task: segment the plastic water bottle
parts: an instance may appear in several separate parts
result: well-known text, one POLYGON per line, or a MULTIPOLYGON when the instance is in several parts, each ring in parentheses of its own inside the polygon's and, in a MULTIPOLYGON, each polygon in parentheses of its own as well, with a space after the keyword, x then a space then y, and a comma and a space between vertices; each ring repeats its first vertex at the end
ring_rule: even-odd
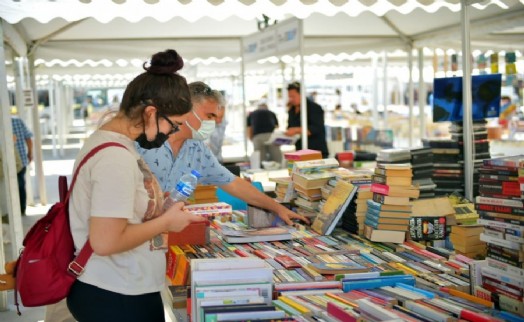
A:
POLYGON ((195 170, 192 170, 191 173, 187 173, 182 176, 176 186, 171 190, 170 195, 164 202, 164 209, 167 209, 177 202, 185 202, 191 195, 194 191, 197 185, 198 180, 201 176, 199 172, 195 170))

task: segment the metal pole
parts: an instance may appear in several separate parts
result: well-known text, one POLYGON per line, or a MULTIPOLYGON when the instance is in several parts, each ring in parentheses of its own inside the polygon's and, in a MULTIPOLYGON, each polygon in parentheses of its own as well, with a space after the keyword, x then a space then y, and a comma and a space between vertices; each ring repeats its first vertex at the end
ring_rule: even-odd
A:
MULTIPOLYGON (((8 107, 10 106, 8 96, 6 61, 3 32, 3 20, 0 18, 0 106, 5 107, 0 109, 0 123, 2 130, 0 133, 0 148, 3 159, 4 185, 10 225, 9 229, 12 241, 11 245, 13 257, 17 255, 19 250, 22 246, 22 239, 23 233, 21 221, 21 212, 19 199, 15 155, 14 153, 15 149, 13 140, 11 118, 8 107)), ((0 232, 0 272, 4 272, 5 260, 5 255, 2 230, 0 232)), ((7 311, 7 292, 0 292, 0 311, 7 311)))
POLYGON ((408 49, 408 64, 409 74, 408 93, 409 103, 408 101, 409 107, 409 121, 408 146, 411 147, 413 146, 413 129, 414 117, 413 113, 414 97, 414 89, 412 71, 413 73, 413 48, 410 46, 408 49))
POLYGON ((374 126, 375 129, 379 128, 378 115, 378 58, 375 56, 373 56, 372 61, 373 74, 372 95, 371 110, 372 108, 372 118, 374 126))
POLYGON ((241 37, 240 43, 241 41, 242 60, 241 69, 242 91, 242 121, 244 125, 243 127, 244 135, 243 134, 244 140, 243 139, 244 148, 244 158, 248 158, 247 141, 246 129, 247 125, 246 104, 246 94, 245 73, 245 65, 244 46, 244 42, 242 38, 241 37))
POLYGON ((421 141, 425 137, 426 123, 425 125, 426 119, 425 113, 426 99, 426 94, 424 78, 423 70, 424 66, 424 60, 423 49, 419 47, 418 52, 418 58, 419 80, 419 85, 418 89, 419 95, 418 94, 419 117, 420 122, 419 127, 419 137, 421 141))
POLYGON ((306 88, 305 79, 304 46, 303 24, 303 20, 299 19, 299 29, 300 33, 299 40, 299 52, 300 58, 301 82, 301 106, 300 110, 301 116, 301 132, 302 149, 308 149, 308 118, 307 111, 306 88))
POLYGON ((388 114, 387 106, 388 104, 388 95, 387 91, 388 85, 388 75, 387 71, 388 65, 388 60, 387 53, 385 50, 383 53, 383 97, 384 115, 383 113, 384 128, 388 128, 387 124, 388 114))
POLYGON ((473 199, 473 148, 472 131, 473 127, 472 116, 472 102, 471 79, 470 57, 471 53, 469 32, 470 32, 468 7, 467 0, 461 0, 461 23, 462 45, 462 56, 463 76, 462 81, 463 93, 463 137, 464 171, 465 197, 472 201, 473 199))
POLYGON ((33 152, 35 171, 37 177, 39 190, 40 202, 41 205, 47 205, 47 196, 46 191, 45 178, 43 168, 42 141, 42 137, 40 127, 40 121, 38 107, 38 99, 36 85, 34 62, 34 56, 28 57, 28 62, 30 82, 30 87, 33 92, 34 101, 33 99, 34 104, 32 108, 34 141, 33 144, 33 152))

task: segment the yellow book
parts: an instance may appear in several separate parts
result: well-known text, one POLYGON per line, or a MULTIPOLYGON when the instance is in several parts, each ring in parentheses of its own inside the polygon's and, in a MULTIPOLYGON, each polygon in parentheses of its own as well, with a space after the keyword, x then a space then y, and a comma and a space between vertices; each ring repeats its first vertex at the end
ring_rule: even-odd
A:
POLYGON ((350 183, 338 180, 336 184, 317 217, 315 219, 311 228, 316 232, 322 235, 329 235, 334 229, 348 205, 353 198, 358 188, 350 183))
POLYGON ((302 305, 294 301, 288 297, 284 296, 280 296, 278 299, 292 307, 298 311, 303 314, 305 313, 309 313, 310 311, 309 309, 302 305))

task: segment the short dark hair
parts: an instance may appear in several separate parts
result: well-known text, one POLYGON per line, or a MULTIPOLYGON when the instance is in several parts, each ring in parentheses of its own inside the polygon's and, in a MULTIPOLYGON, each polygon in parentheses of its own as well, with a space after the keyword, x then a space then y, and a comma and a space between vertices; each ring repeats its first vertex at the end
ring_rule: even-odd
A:
POLYGON ((146 106, 151 105, 155 106, 159 113, 167 116, 187 114, 192 107, 189 89, 186 79, 177 72, 183 67, 183 59, 175 50, 169 49, 163 52, 159 52, 152 56, 149 67, 144 64, 145 72, 139 75, 128 84, 124 93, 120 107, 120 111, 131 119, 139 119, 146 106))
POLYGON ((300 82, 296 81, 295 82, 289 83, 287 87, 288 92, 290 90, 295 90, 299 93, 300 93, 300 89, 301 85, 300 82))

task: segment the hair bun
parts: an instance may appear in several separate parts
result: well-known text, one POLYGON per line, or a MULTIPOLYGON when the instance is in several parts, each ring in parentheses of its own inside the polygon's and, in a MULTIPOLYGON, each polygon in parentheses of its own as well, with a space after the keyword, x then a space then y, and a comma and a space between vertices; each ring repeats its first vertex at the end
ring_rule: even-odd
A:
POLYGON ((178 71, 183 68, 184 64, 182 57, 173 49, 169 49, 162 52, 159 52, 153 55, 151 59, 150 66, 146 68, 146 63, 144 63, 143 68, 148 72, 153 74, 164 75, 176 73, 178 71))

